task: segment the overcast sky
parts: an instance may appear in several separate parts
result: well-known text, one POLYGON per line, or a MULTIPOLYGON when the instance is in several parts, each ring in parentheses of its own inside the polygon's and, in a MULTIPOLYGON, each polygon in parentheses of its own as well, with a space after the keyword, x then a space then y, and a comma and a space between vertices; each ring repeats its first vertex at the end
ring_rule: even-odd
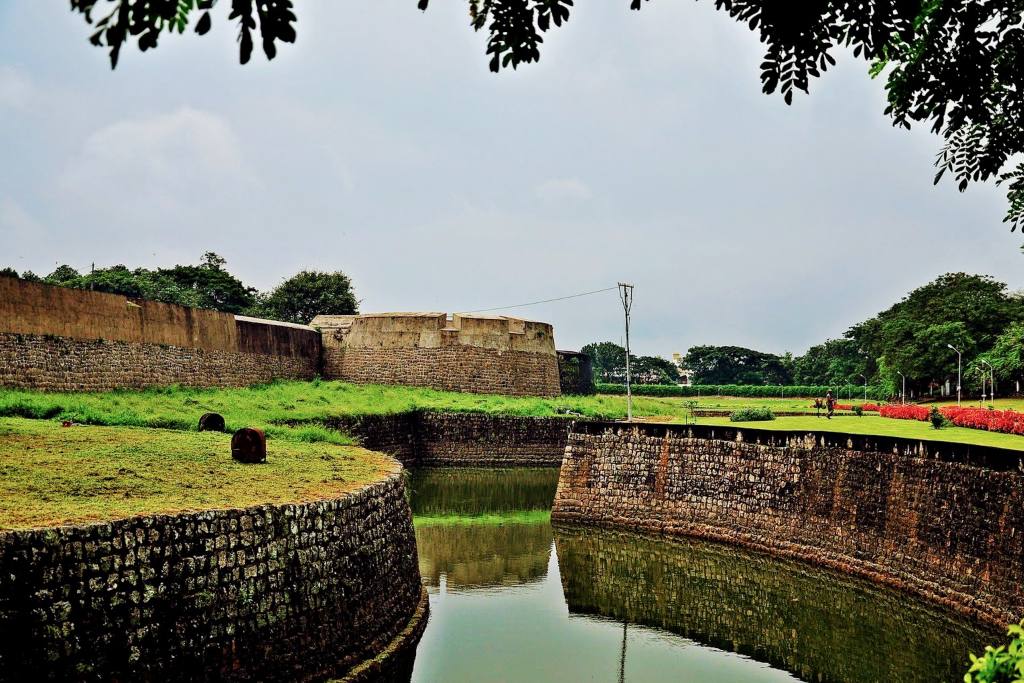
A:
MULTIPOLYGON (((540 63, 497 75, 488 72, 482 36, 471 33, 462 0, 435 0, 425 14, 410 0, 301 0, 297 42, 269 63, 259 54, 241 68, 225 2, 208 36, 164 36, 153 53, 126 47, 117 71, 110 71, 105 52, 88 44, 89 27, 61 1, 6 0, 0 11, 0 263, 45 274, 57 264, 155 266, 196 262, 204 251, 216 250, 245 282, 266 290, 301 269, 343 270, 352 277, 363 310, 475 310, 572 294, 630 281, 635 283, 633 347, 637 353, 668 355, 702 342, 798 353, 893 303, 907 291, 949 270, 988 273, 1020 288, 1023 241, 1000 222, 1006 201, 1000 189, 979 185, 960 195, 952 183, 930 184, 939 139, 922 130, 896 131, 884 116, 883 82, 869 79, 866 64, 847 57, 792 106, 760 93, 758 66, 762 52, 754 34, 704 2, 657 0, 632 13, 626 1, 579 3, 568 26, 548 34, 540 63)), ((559 348, 621 337, 621 310, 614 291, 508 312, 554 323, 559 348)))

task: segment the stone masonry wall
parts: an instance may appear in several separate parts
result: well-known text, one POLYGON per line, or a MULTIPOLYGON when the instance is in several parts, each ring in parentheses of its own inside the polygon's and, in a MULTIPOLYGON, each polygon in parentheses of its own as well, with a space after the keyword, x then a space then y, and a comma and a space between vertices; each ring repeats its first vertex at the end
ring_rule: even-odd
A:
POLYGON ((552 514, 554 521, 610 526, 708 538, 818 563, 903 589, 992 623, 1004 623, 1024 617, 1024 453, 959 445, 840 435, 811 435, 751 429, 589 423, 579 425, 569 437, 552 514))
POLYGON ((317 373, 317 357, 274 355, 103 340, 80 340, 63 337, 0 333, 0 386, 55 391, 95 391, 176 384, 191 386, 243 386, 268 382, 277 378, 312 379, 317 373))
POLYGON ((429 387, 442 390, 518 395, 557 396, 560 392, 559 369, 551 325, 507 317, 455 314, 450 318, 444 313, 382 313, 351 316, 319 316, 310 323, 322 331, 324 377, 360 383, 393 384, 429 387))
POLYGON ((47 285, 0 276, 0 386, 49 390, 102 390, 178 384, 197 386, 243 386, 278 379, 312 379, 320 370, 321 336, 314 328, 102 293, 47 285))
POLYGON ((413 525, 398 464, 386 479, 337 500, 144 517, 93 525, 0 533, 0 680, 109 681, 308 681, 343 675, 383 651, 401 635, 422 604, 413 525))
POLYGON ((332 419, 328 426, 355 435, 366 448, 388 452, 407 466, 498 467, 558 467, 561 463, 572 421, 566 418, 546 418, 490 415, 475 413, 443 413, 412 411, 407 413, 332 419))

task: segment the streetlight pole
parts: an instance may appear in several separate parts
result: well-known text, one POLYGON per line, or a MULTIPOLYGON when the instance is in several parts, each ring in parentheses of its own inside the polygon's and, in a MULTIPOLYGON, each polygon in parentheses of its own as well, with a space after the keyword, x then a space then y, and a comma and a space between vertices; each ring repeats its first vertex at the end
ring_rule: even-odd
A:
POLYGON ((905 404, 905 376, 902 372, 896 371, 901 377, 902 381, 901 390, 901 404, 905 404))
POLYGON ((626 366, 626 383, 627 405, 627 422, 631 422, 632 416, 631 379, 630 360, 630 346, 629 342, 630 320, 631 308, 633 300, 633 285, 626 283, 618 283, 620 298, 623 305, 625 316, 625 344, 626 366))
POLYGON ((865 403, 867 400, 867 379, 865 375, 863 374, 859 374, 859 375, 864 381, 864 397, 865 403))
POLYGON ((961 404, 961 392, 962 358, 962 352, 951 344, 947 344, 948 348, 956 352, 958 356, 958 371, 957 394, 957 404, 959 408, 961 404))
MULTIPOLYGON (((983 359, 978 360, 990 369, 990 400, 994 400, 994 370, 992 365, 987 361, 983 359)), ((984 399, 984 389, 983 391, 983 401, 984 399)))

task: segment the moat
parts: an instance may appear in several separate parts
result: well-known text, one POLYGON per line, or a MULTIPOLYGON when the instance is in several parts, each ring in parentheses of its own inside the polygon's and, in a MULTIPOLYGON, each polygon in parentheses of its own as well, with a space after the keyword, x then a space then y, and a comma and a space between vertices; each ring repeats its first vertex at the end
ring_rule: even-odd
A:
POLYGON ((797 680, 846 683, 962 681, 969 651, 978 652, 1000 635, 902 594, 830 571, 710 543, 589 529, 551 527, 549 512, 559 476, 556 469, 427 469, 414 472, 410 483, 421 571, 430 596, 430 619, 411 666, 411 681, 713 681, 760 682, 797 680))

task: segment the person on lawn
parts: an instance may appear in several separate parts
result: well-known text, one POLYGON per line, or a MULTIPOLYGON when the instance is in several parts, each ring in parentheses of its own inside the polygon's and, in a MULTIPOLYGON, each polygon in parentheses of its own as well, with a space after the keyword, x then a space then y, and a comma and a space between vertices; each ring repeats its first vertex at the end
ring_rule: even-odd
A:
POLYGON ((830 389, 826 394, 825 401, 827 412, 826 419, 831 419, 835 410, 836 400, 830 389))

